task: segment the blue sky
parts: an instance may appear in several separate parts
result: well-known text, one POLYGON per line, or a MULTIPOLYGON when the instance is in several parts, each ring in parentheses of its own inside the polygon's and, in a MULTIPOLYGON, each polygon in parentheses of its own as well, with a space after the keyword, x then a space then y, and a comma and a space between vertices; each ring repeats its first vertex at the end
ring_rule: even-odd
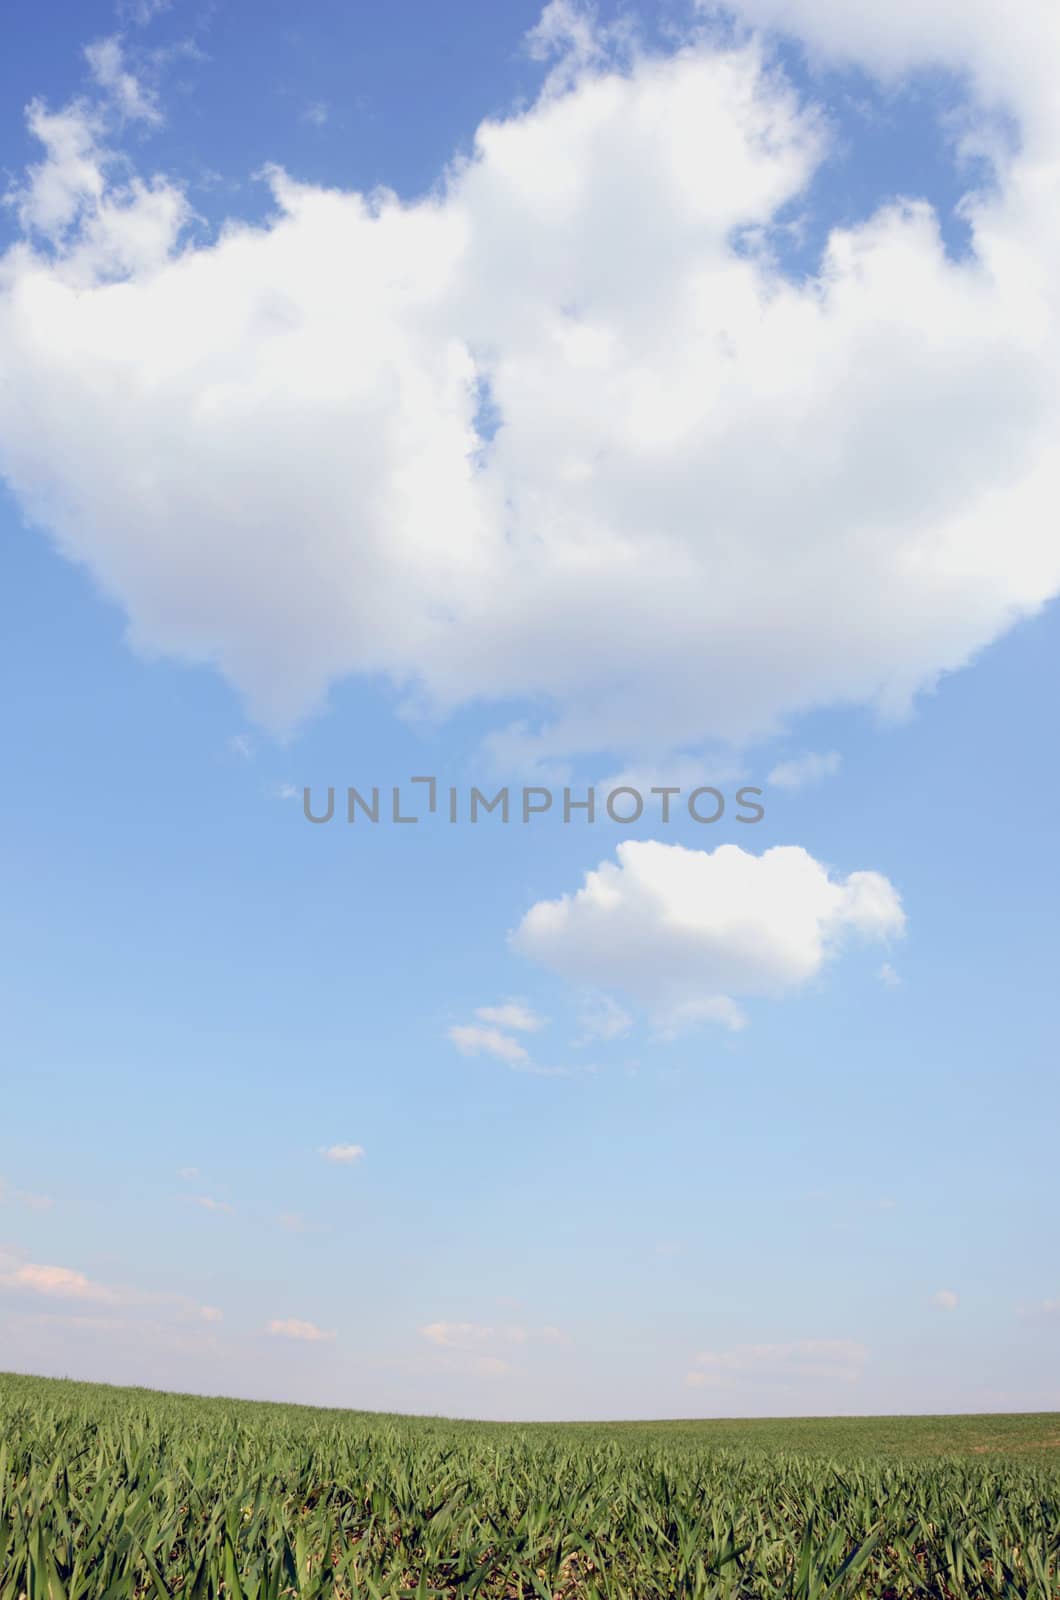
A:
POLYGON ((1054 962, 1057 620, 1055 191, 1060 132, 1030 63, 1058 41, 1035 5, 1001 50, 986 8, 950 38, 943 5, 909 9, 864 39, 823 0, 751 0, 721 20, 687 8, 496 7, 184 6, 156 12, 16 6, 2 71, 6 251, 0 271, 0 615, 5 741, 0 989, 6 1014, 0 1202, 0 1368, 345 1406, 527 1418, 1059 1409, 1054 962), (430 772, 444 789, 545 787, 557 798, 547 818, 344 823, 344 789, 399 786, 430 772), (562 795, 680 787, 672 822, 561 821, 562 795), (713 782, 729 802, 717 824, 692 822, 683 797, 713 782), (303 817, 302 788, 339 790, 339 817, 317 828, 303 817), (37 100, 54 119, 45 165, 22 108, 37 100), (735 820, 740 786, 762 790, 763 821, 735 820))

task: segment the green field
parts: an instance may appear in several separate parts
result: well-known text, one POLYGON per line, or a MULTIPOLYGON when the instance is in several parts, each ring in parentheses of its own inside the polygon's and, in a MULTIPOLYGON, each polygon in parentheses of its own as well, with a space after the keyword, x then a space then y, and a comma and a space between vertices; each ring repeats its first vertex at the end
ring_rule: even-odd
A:
POLYGON ((281 1596, 519 1596, 648 1600, 674 1596, 813 1599, 822 1597, 1060 1596, 1060 1419, 1058 1415, 535 1425, 484 1424, 208 1399, 0 1374, 0 1600, 107 1600, 140 1595, 276 1600, 281 1596))

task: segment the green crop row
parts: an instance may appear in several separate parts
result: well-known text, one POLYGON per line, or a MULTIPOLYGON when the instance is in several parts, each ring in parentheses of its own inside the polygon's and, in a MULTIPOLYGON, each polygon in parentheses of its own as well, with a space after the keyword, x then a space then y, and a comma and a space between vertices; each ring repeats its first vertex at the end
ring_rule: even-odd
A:
POLYGON ((766 1448, 732 1424, 721 1446, 689 1425, 601 1428, 506 1426, 408 1419, 108 1389, 0 1376, 0 1600, 117 1600, 132 1596, 278 1600, 282 1597, 536 1597, 542 1600, 655 1600, 678 1596, 714 1600, 884 1600, 1060 1596, 1060 1472, 1054 1453, 857 1457, 766 1448))

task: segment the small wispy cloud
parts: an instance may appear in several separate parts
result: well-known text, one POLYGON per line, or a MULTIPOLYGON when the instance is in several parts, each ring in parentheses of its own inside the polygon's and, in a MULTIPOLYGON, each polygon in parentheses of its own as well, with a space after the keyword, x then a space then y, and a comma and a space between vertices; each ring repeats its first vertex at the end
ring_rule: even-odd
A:
POLYGON ((333 1341, 337 1337, 335 1330, 322 1330, 310 1321, 290 1318, 288 1319, 274 1319, 268 1323, 267 1332, 272 1336, 305 1342, 316 1342, 333 1341))
POLYGON ((902 979, 890 962, 884 962, 878 970, 879 981, 886 987, 893 988, 898 987, 901 983, 902 979))
POLYGON ((287 1212, 279 1215, 276 1219, 277 1224, 283 1231, 293 1234, 302 1234, 312 1231, 311 1226, 300 1212, 287 1212))
POLYGON ((186 1196, 192 1203, 209 1212, 234 1214, 234 1207, 230 1204, 207 1195, 186 1196))
POLYGON ((183 1181, 189 1182, 194 1180, 200 1175, 198 1167, 190 1166, 178 1168, 177 1176, 183 1181))
POLYGON ((320 1153, 324 1160, 334 1164, 349 1165, 363 1158, 365 1153, 364 1148, 358 1144, 346 1143, 337 1143, 327 1147, 322 1147, 320 1153))
POLYGON ((466 1322, 451 1322, 439 1321, 422 1326, 419 1331, 422 1337, 434 1344, 450 1348, 465 1348, 469 1345, 488 1340, 494 1337, 495 1331, 492 1327, 466 1322))
POLYGON ((956 1292, 948 1289, 940 1289, 931 1296, 931 1303, 938 1308, 948 1312, 956 1309, 959 1303, 959 1297, 956 1292))
POLYGON ((579 1013, 580 1038, 582 1042, 605 1042, 623 1037, 633 1026, 633 1018, 614 998, 605 993, 595 993, 587 997, 579 1013))
POLYGON ((29 1261, 17 1250, 0 1247, 0 1287, 44 1298, 121 1307, 166 1307, 178 1314, 212 1322, 220 1320, 222 1313, 215 1307, 199 1305, 185 1294, 171 1291, 144 1291, 129 1286, 105 1284, 76 1269, 63 1265, 29 1261))
POLYGON ((129 121, 141 121, 151 125, 159 125, 163 119, 154 92, 145 87, 125 63, 123 46, 119 36, 113 35, 94 42, 85 47, 84 54, 94 81, 121 117, 129 121))
POLYGON ((119 0, 117 14, 121 20, 126 21, 138 26, 146 26, 156 17, 171 8, 172 0, 119 0))
MULTIPOLYGON (((439 1320, 422 1325, 418 1330, 419 1336, 435 1348, 434 1363, 449 1370, 475 1375, 502 1376, 512 1370, 511 1360, 517 1352, 525 1357, 534 1346, 550 1346, 571 1343, 568 1337, 555 1325, 532 1326, 520 1323, 484 1324, 471 1321, 439 1320)), ((519 1303, 505 1296, 505 1304, 512 1309, 519 1303)))
POLYGON ((768 774, 767 782, 776 787, 794 790, 812 785, 838 773, 841 765, 841 757, 838 752, 832 751, 824 754, 811 752, 799 757, 777 764, 768 774))
POLYGON ((553 1345, 567 1342, 561 1330, 552 1324, 538 1327, 510 1324, 498 1327, 470 1322, 438 1321, 421 1326, 419 1334, 430 1343, 443 1348, 467 1350, 489 1343, 523 1346, 535 1342, 553 1345))
POLYGON ((67 1267, 29 1262, 9 1263, 4 1270, 4 1258, 0 1255, 0 1286, 26 1290, 40 1295, 112 1304, 120 1303, 121 1297, 118 1291, 88 1278, 85 1274, 67 1267))
POLYGON ((499 1005, 477 1007, 475 1013, 476 1018, 481 1022, 494 1025, 499 1028, 517 1031, 536 1032, 545 1025, 546 1020, 536 1013, 526 1004, 517 1000, 511 1000, 499 1005))
POLYGON ((303 109, 301 115, 301 120, 319 128, 324 127, 330 119, 330 108, 327 102, 320 100, 316 100, 308 103, 303 109))
POLYGON ((234 734, 227 740, 227 747, 232 754, 248 762, 254 758, 255 750, 253 743, 246 734, 234 734))
POLYGON ((468 1056, 489 1055, 509 1065, 523 1065, 529 1061, 529 1053, 518 1040, 496 1027, 473 1024, 451 1026, 448 1031, 448 1037, 461 1053, 468 1056))

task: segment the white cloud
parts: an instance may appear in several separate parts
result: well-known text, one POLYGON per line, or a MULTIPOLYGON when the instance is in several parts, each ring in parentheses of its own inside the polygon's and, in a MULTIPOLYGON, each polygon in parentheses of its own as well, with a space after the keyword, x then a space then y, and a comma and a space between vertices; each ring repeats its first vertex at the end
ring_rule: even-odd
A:
POLYGON ((178 1177, 183 1181, 192 1181, 199 1176, 199 1170, 197 1167, 189 1166, 178 1169, 178 1177))
POLYGON ((617 847, 618 862, 603 862, 574 894, 533 905, 510 938, 513 949, 571 980, 622 991, 647 1008, 657 1023, 671 1029, 708 1018, 739 1028, 744 1020, 735 997, 782 994, 814 979, 851 934, 874 939, 902 933, 904 917, 897 892, 882 874, 860 871, 838 879, 800 847, 778 846, 756 856, 732 844, 702 851, 655 841, 626 840, 617 847))
POLYGON ((825 778, 837 774, 841 765, 841 756, 833 751, 824 754, 810 753, 778 764, 769 772, 767 782, 779 788, 797 789, 820 782, 825 778))
POLYGON ((189 1196, 193 1203, 206 1211, 229 1214, 234 1214, 234 1207, 230 1204, 207 1195, 189 1196))
MULTIPOLYGON (((880 11, 847 5, 846 0, 726 0, 726 8, 754 25, 774 27, 796 34, 818 59, 835 64, 855 64, 891 82, 918 68, 935 67, 971 75, 983 100, 999 104, 1019 116, 1034 145, 1054 137, 1059 124, 1053 72, 1060 52, 1060 17, 1050 0, 1022 0, 1001 25, 993 0, 966 0, 958 7, 949 0, 899 0, 880 11)), ((708 13, 720 9, 712 0, 700 0, 700 9, 708 13)))
POLYGON ((901 984, 901 977, 890 962, 884 962, 880 967, 878 973, 879 980, 885 987, 894 988, 901 984))
POLYGON ((335 1331, 324 1331, 315 1326, 312 1322, 293 1318, 289 1319, 276 1319, 269 1322, 267 1332, 273 1336, 286 1338, 297 1341, 312 1342, 333 1341, 336 1337, 335 1331))
POLYGON ((25 186, 6 197, 17 207, 19 222, 24 230, 34 230, 50 238, 58 236, 80 214, 99 207, 104 197, 105 182, 103 170, 104 155, 96 141, 103 128, 99 113, 77 102, 58 112, 50 114, 40 101, 33 101, 27 109, 27 125, 32 136, 43 146, 43 160, 28 169, 25 186))
MULTIPOLYGON (((686 805, 689 794, 700 788, 714 787, 725 793, 734 789, 741 780, 751 781, 747 764, 730 753, 724 760, 716 752, 708 759, 677 755, 667 756, 665 762, 648 764, 639 762, 627 765, 596 783, 598 815, 604 814, 607 795, 615 789, 625 787, 635 789, 644 799, 646 816, 654 814, 665 820, 680 813, 686 805), (681 791, 668 797, 651 791, 666 789, 681 791)), ((567 783, 569 774, 565 773, 551 781, 567 783)), ((632 801, 626 799, 624 808, 632 810, 632 801)), ((579 798, 576 789, 571 798, 579 798)))
POLYGON ((177 1312, 210 1321, 220 1320, 221 1312, 214 1307, 201 1306, 182 1293, 167 1291, 145 1291, 128 1286, 103 1284, 68 1266, 32 1262, 26 1259, 21 1251, 0 1246, 0 1289, 19 1291, 50 1299, 70 1300, 127 1307, 166 1306, 177 1312))
POLYGON ((61 1266, 24 1262, 5 1266, 0 1257, 0 1286, 16 1289, 24 1289, 40 1295, 116 1304, 122 1299, 118 1291, 91 1280, 81 1272, 61 1266))
MULTIPOLYGON (((415 202, 315 188, 272 170, 273 217, 262 226, 229 225, 212 244, 181 240, 191 209, 175 182, 137 180, 108 154, 104 111, 84 104, 29 114, 46 154, 17 198, 24 227, 46 231, 58 250, 20 242, 0 259, 0 466, 28 513, 126 609, 134 647, 215 665, 243 694, 252 715, 280 728, 315 706, 331 682, 351 673, 387 673, 419 708, 442 712, 477 698, 527 699, 526 743, 544 756, 597 749, 644 753, 761 736, 804 707, 860 702, 895 711, 1051 597, 1060 585, 1054 507, 1060 495, 1060 228, 1050 165, 1060 154, 1056 8, 1030 0, 1001 28, 993 0, 903 2, 878 18, 840 0, 741 0, 746 18, 795 26, 822 49, 894 71, 928 59, 966 69, 1020 119, 1026 143, 964 207, 973 253, 951 260, 927 204, 902 201, 831 237, 817 276, 788 282, 771 255, 777 214, 800 203, 828 150, 827 123, 797 99, 754 42, 725 51, 703 37, 659 60, 601 33, 570 3, 547 7, 535 47, 560 58, 539 101, 479 129, 471 159, 454 162, 438 191, 415 202), (476 431, 476 406, 485 390, 503 423, 491 441, 476 431)), ((106 93, 144 116, 111 50, 96 61, 106 93)), ((991 117, 971 110, 969 123, 989 134, 991 117)))
POLYGON ((500 1005, 478 1007, 474 1015, 482 1022, 517 1031, 535 1032, 544 1026, 545 1019, 536 1014, 531 1008, 519 1001, 509 1001, 500 1005))
POLYGON ((365 1153, 364 1148, 357 1144, 345 1143, 347 1144, 335 1144, 321 1149, 321 1154, 325 1160, 334 1164, 349 1165, 362 1159, 365 1153))
POLYGON ((952 1311, 956 1309, 959 1303, 959 1297, 953 1290, 943 1289, 934 1293, 931 1298, 931 1303, 943 1311, 952 1311))
POLYGON ((568 89, 586 69, 604 67, 611 56, 616 62, 629 58, 633 48, 634 36, 630 25, 619 18, 607 25, 600 25, 594 10, 572 0, 548 0, 537 23, 525 35, 524 46, 532 58, 553 64, 541 98, 546 99, 568 89))
POLYGON ((519 1041, 495 1027, 469 1024, 451 1026, 448 1030, 448 1036, 462 1054, 473 1055, 486 1054, 513 1066, 529 1063, 529 1054, 519 1041))
POLYGON ((746 1344, 719 1351, 703 1351, 696 1356, 694 1368, 685 1376, 687 1385, 723 1390, 786 1387, 808 1380, 853 1383, 861 1376, 868 1354, 866 1347, 856 1341, 831 1339, 812 1339, 776 1344, 746 1344))
POLYGON ((163 120, 155 95, 126 66, 122 41, 118 36, 110 36, 87 46, 84 53, 94 80, 123 119, 158 124, 163 120))
POLYGON ((318 128, 324 127, 328 123, 330 112, 329 107, 326 102, 317 100, 308 103, 303 109, 300 119, 318 128))
POLYGON ((231 753, 246 761, 252 760, 254 756, 254 747, 252 742, 246 734, 237 734, 230 737, 228 741, 228 748, 231 753))
POLYGON ((532 1060, 528 1051, 520 1040, 513 1036, 513 1032, 534 1033, 546 1025, 547 1020, 522 1001, 510 1000, 501 1004, 477 1007, 475 1013, 476 1023, 450 1026, 446 1032, 450 1040, 462 1054, 470 1056, 488 1055, 517 1070, 549 1076, 567 1074, 568 1069, 543 1066, 532 1060))

